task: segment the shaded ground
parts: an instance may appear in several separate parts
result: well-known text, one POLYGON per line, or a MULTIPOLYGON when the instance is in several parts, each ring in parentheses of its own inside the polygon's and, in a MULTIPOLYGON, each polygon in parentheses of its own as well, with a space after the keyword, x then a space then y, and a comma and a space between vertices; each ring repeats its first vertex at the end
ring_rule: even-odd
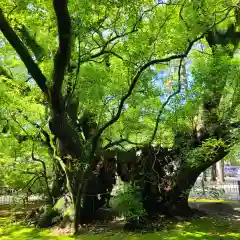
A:
MULTIPOLYGON (((240 216, 240 202, 238 201, 230 201, 218 200, 220 201, 212 200, 212 201, 201 199, 203 200, 191 200, 189 201, 189 205, 191 208, 195 208, 200 209, 198 210, 204 209, 205 206, 211 206, 211 205, 215 206, 222 205, 229 206, 229 209, 231 209, 235 212, 230 212, 230 214, 234 214, 238 215, 239 214, 240 216)), ((217 208, 215 208, 214 211, 219 209, 217 208)), ((226 210, 227 212, 227 209, 223 209, 226 210)))
POLYGON ((40 206, 41 206, 41 202, 31 202, 25 206, 21 205, 14 205, 16 206, 10 205, 0 205, 0 218, 4 217, 8 217, 11 216, 15 218, 16 216, 16 219, 20 219, 27 215, 31 210, 35 209, 40 206))
MULTIPOLYGON (((124 222, 120 220, 116 222, 99 224, 92 226, 87 226, 82 229, 82 235, 77 238, 72 238, 66 235, 70 234, 69 229, 54 228, 46 230, 42 230, 32 227, 27 227, 19 223, 15 223, 10 220, 14 218, 9 217, 10 208, 0 206, 0 240, 12 240, 16 239, 23 240, 33 239, 40 240, 51 240, 55 239, 60 240, 69 240, 73 239, 84 240, 102 240, 106 239, 117 240, 151 240, 153 239, 164 240, 235 240, 240 239, 240 212, 234 210, 231 214, 215 216, 214 218, 213 216, 203 217, 199 219, 193 220, 190 222, 185 222, 177 220, 173 221, 159 221, 160 230, 150 233, 127 233, 122 231, 122 229, 124 222), (239 213, 239 219, 236 217, 239 213)), ((194 207, 199 206, 205 207, 210 202, 202 201, 203 202, 190 201, 190 205, 194 207)), ((240 203, 227 202, 235 208, 240 207, 240 203)), ((33 204, 34 205, 29 205, 29 210, 37 206, 33 204)), ((215 205, 217 204, 211 201, 211 204, 215 205)), ((21 213, 21 209, 19 209, 19 214, 21 213)))
MULTIPOLYGON (((226 220, 213 218, 202 218, 191 222, 187 222, 174 224, 170 224, 166 226, 160 231, 152 233, 143 234, 137 233, 125 233, 121 231, 110 231, 104 234, 88 234, 82 235, 77 238, 73 238, 65 236, 58 236, 51 234, 49 230, 47 231, 41 231, 35 228, 27 228, 20 225, 16 225, 7 223, 7 219, 2 220, 2 226, 0 226, 0 240, 25 240, 29 239, 46 240, 54 240, 52 239, 61 240, 69 240, 73 239, 86 240, 101 240, 105 239, 118 240, 143 240, 147 239, 152 240, 208 240, 235 240, 240 239, 240 224, 230 220, 226 220)), ((1 219, 0 222, 1 225, 1 219)))

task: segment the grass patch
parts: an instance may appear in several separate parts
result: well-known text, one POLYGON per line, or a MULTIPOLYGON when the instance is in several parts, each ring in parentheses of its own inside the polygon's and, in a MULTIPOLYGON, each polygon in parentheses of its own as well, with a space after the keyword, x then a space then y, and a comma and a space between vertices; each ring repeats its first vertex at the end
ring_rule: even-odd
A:
POLYGON ((207 240, 235 240, 240 239, 240 223, 235 221, 213 218, 204 218, 192 221, 193 222, 186 222, 173 225, 166 226, 166 228, 161 231, 152 233, 142 234, 134 233, 112 232, 108 232, 104 234, 98 235, 89 235, 91 234, 82 235, 77 238, 70 237, 64 236, 57 236, 50 234, 50 230, 41 230, 34 228, 29 228, 19 224, 14 224, 9 221, 9 219, 0 219, 0 240, 54 240, 52 239, 61 240, 71 240, 75 239, 82 240, 103 240, 107 239, 116 240, 160 240, 198 240, 202 239, 207 240), (4 222, 6 224, 1 224, 4 222))
POLYGON ((188 202, 201 202, 205 203, 210 202, 216 202, 227 203, 240 204, 240 201, 225 200, 219 199, 220 200, 214 199, 200 199, 194 198, 190 198, 189 197, 188 202))

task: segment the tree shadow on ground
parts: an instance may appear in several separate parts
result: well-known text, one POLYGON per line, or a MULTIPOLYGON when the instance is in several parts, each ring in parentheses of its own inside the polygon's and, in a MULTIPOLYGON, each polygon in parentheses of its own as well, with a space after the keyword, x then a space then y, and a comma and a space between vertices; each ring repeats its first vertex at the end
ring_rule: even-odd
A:
POLYGON ((175 223, 169 224, 161 231, 143 234, 141 233, 127 233, 120 231, 110 231, 103 234, 86 234, 82 235, 77 238, 70 237, 66 236, 55 236, 49 233, 49 230, 41 230, 36 228, 32 228, 24 227, 20 225, 12 224, 5 224, 4 226, 0 226, 0 240, 54 240, 52 239, 61 240, 71 240, 75 239, 82 240, 106 240, 104 239, 119 240, 177 240, 235 240, 240 239, 240 222, 237 222, 226 219, 214 218, 206 217, 200 219, 189 222, 184 222, 176 224, 175 223))
MULTIPOLYGON (((203 218, 190 221, 192 222, 172 223, 168 224, 167 226, 160 231, 149 233, 144 234, 136 233, 128 233, 127 235, 124 233, 116 233, 114 237, 110 235, 108 239, 119 239, 150 240, 182 240, 240 240, 240 222, 232 221, 228 219, 223 219, 217 218, 219 219, 208 217, 203 218)), ((101 239, 96 237, 94 240, 101 239)))

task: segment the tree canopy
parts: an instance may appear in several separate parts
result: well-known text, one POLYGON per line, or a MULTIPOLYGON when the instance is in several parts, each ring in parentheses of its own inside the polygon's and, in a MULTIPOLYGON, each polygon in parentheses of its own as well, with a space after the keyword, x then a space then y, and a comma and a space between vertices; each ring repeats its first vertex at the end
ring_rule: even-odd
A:
MULTIPOLYGON (((17 188, 34 179, 27 172, 37 172, 43 177, 45 188, 54 178, 53 162, 61 165, 64 172, 69 175, 70 189, 78 182, 71 174, 74 168, 84 180, 96 167, 99 162, 99 156, 105 151, 118 149, 126 152, 135 147, 152 146, 162 150, 164 154, 172 156, 172 150, 178 157, 172 160, 179 171, 195 167, 192 185, 200 173, 217 161, 225 157, 238 142, 238 136, 240 92, 240 72, 238 44, 240 39, 239 22, 239 1, 211 0, 206 1, 192 0, 135 1, 113 0, 80 0, 76 1, 58 0, 49 1, 41 0, 20 1, 0 0, 0 52, 1 56, 0 63, 0 149, 2 170, 0 174, 5 176, 4 181, 8 184, 16 179, 17 188), (83 170, 78 164, 87 164, 87 168, 83 170)), ((75 192, 74 196, 83 194, 85 185, 81 183, 75 192)), ((174 182, 182 186, 185 180, 176 173, 174 182)), ((79 203, 76 196, 75 204, 79 203)))

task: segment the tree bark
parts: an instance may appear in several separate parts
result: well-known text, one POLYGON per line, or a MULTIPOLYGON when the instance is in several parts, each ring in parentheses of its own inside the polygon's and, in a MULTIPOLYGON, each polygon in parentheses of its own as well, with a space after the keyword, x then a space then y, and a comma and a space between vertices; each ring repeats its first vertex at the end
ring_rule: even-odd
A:
POLYGON ((211 181, 216 181, 217 177, 216 179, 217 176, 216 171, 216 164, 213 164, 211 167, 211 181))
POLYGON ((217 178, 220 183, 223 183, 225 181, 224 174, 224 160, 220 160, 220 161, 216 163, 217 174, 217 178))
POLYGON ((203 181, 206 182, 207 180, 207 172, 205 170, 203 173, 203 181))
POLYGON ((64 184, 65 186, 65 176, 62 170, 61 169, 60 165, 55 161, 54 162, 54 166, 53 171, 54 175, 53 179, 52 190, 51 190, 54 203, 55 204, 60 197, 62 197, 63 194, 65 189, 64 184))

